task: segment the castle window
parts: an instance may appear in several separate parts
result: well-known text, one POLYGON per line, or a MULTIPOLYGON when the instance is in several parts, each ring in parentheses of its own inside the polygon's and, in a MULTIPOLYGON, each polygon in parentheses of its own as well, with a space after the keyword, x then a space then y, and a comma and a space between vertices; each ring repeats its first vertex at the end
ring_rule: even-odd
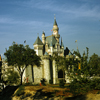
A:
POLYGON ((65 78, 65 72, 63 70, 59 70, 58 73, 58 78, 65 78))

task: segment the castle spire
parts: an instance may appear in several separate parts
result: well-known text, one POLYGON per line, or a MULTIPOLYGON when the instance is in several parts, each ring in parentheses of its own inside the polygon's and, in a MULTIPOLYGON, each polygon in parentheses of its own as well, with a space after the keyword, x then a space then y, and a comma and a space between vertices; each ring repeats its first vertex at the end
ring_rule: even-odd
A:
POLYGON ((55 16, 54 15, 54 20, 53 29, 53 33, 54 35, 58 34, 59 29, 57 24, 55 16))
POLYGON ((64 46, 62 39, 62 36, 61 38, 61 47, 65 47, 64 46))
POLYGON ((54 19, 53 30, 53 34, 55 37, 58 43, 59 43, 59 40, 60 36, 58 32, 59 32, 59 28, 58 27, 55 16, 54 15, 54 19))
POLYGON ((57 25, 58 27, 56 20, 55 13, 54 15, 54 25, 57 25))

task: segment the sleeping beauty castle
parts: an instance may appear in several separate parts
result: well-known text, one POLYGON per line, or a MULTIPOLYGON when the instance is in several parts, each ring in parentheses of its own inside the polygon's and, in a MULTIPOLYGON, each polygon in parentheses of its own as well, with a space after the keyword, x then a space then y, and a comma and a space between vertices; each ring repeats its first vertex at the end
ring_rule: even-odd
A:
POLYGON ((74 57, 68 49, 67 47, 64 51, 64 45, 61 37, 61 41, 58 40, 60 40, 59 27, 58 27, 56 19, 54 17, 54 22, 53 26, 52 33, 50 36, 46 36, 46 35, 43 31, 42 36, 42 41, 39 37, 39 35, 37 38, 34 44, 33 43, 34 51, 35 49, 37 55, 41 57, 42 61, 41 59, 41 65, 40 67, 34 66, 27 67, 23 75, 23 81, 24 83, 24 79, 28 77, 28 80, 29 82, 40 83, 40 81, 43 77, 45 79, 48 84, 51 79, 53 81, 53 85, 54 84, 58 83, 60 79, 65 79, 67 83, 69 81, 67 75, 67 70, 62 70, 59 65, 59 67, 56 66, 55 60, 51 61, 50 57, 54 55, 52 54, 56 53, 54 52, 58 53, 59 56, 64 56, 68 58, 70 57, 74 57))

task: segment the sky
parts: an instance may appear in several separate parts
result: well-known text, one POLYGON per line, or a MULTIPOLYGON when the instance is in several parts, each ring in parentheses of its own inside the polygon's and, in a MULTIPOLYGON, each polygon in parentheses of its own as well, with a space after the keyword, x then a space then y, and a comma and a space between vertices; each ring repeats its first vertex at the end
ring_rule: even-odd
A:
POLYGON ((59 29, 59 33, 62 38, 64 44, 64 48, 68 47, 71 52, 72 52, 77 49, 77 45, 81 54, 83 54, 84 50, 86 53, 86 47, 90 48, 89 49, 89 57, 95 53, 99 55, 100 57, 100 0, 0 0, 0 53, 4 59, 4 52, 6 52, 6 47, 8 50, 9 46, 11 46, 14 40, 17 44, 21 44, 25 45, 24 42, 26 39, 26 44, 29 45, 33 50, 33 45, 38 35, 39 35, 40 39, 44 30, 46 36, 52 35, 52 31, 54 20, 54 13, 56 18, 56 19, 59 29), (74 42, 77 40, 77 43, 74 42))

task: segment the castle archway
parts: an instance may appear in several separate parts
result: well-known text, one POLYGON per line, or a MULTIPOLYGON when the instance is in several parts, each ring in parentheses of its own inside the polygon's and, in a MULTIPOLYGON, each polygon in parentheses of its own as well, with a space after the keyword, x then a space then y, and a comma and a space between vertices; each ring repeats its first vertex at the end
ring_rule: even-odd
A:
POLYGON ((58 78, 65 78, 65 70, 64 72, 61 68, 58 72, 58 78))

